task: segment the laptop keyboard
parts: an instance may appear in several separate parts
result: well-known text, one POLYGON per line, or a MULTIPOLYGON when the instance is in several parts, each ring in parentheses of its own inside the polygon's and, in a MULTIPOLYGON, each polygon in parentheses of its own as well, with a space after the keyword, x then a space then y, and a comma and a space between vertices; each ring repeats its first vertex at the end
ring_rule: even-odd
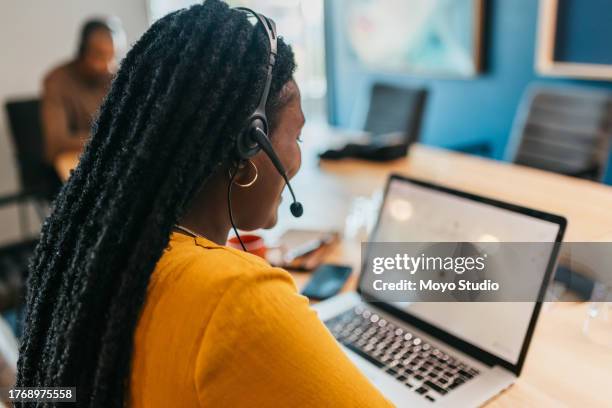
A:
POLYGON ((352 351, 393 376, 407 387, 432 402, 450 392, 480 374, 478 370, 438 349, 414 334, 386 320, 379 315, 364 307, 358 306, 325 322, 326 325, 339 342, 352 351))

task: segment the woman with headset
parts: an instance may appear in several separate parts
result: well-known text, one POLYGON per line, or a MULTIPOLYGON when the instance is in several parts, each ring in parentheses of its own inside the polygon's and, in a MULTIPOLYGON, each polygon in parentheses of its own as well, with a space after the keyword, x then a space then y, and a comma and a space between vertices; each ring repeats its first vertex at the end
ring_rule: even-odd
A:
MULTIPOLYGON (((350 362, 303 297, 299 295, 289 274, 250 254, 223 246, 232 226, 245 230, 274 227, 284 185, 300 168, 299 135, 304 122, 298 87, 291 77, 295 66, 291 49, 276 36, 272 22, 259 14, 257 26, 250 23, 244 10, 231 9, 219 0, 207 0, 202 4, 170 14, 153 24, 127 55, 104 102, 80 164, 55 201, 31 265, 27 297, 26 328, 20 350, 17 385, 23 387, 76 387, 77 406, 98 407, 281 406, 385 406, 389 404, 350 362)), ((299 216, 302 207, 294 201, 291 212, 299 216)))

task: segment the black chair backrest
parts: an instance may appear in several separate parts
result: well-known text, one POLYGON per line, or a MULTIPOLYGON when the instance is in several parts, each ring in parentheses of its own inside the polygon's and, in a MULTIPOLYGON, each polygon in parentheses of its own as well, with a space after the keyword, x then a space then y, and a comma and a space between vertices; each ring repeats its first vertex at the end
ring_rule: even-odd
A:
POLYGON ((8 117, 10 130, 15 148, 20 181, 22 190, 39 193, 44 198, 51 199, 57 190, 60 182, 52 166, 46 163, 40 113, 40 101, 36 99, 23 99, 25 100, 8 101, 5 105, 8 117))
POLYGON ((513 159, 515 163, 573 176, 592 179, 600 179, 608 157, 610 137, 612 133, 612 93, 594 90, 570 87, 565 88, 545 87, 539 86, 530 88, 526 94, 522 110, 517 117, 514 133, 516 148, 513 159))
POLYGON ((385 84, 377 83, 372 86, 369 110, 367 116, 364 130, 370 132, 374 137, 391 133, 400 132, 404 134, 404 139, 408 145, 419 140, 421 125, 427 97, 428 93, 426 89, 418 89, 404 88, 385 84))

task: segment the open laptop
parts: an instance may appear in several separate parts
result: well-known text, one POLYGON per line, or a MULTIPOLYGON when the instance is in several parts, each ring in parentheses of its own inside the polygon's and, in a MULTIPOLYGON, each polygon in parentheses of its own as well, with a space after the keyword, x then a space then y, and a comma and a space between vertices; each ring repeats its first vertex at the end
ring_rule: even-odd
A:
MULTIPOLYGON (((396 303, 379 301, 373 293, 364 293, 363 274, 358 291, 340 295, 316 305, 319 315, 355 363, 388 398, 399 407, 432 406, 472 407, 481 405, 512 384, 520 374, 541 307, 541 302, 477 302, 473 303, 427 302, 408 302, 396 303)), ((376 225, 369 242, 537 242, 550 250, 542 251, 545 259, 536 279, 541 282, 540 294, 545 292, 557 263, 559 248, 567 221, 562 217, 505 203, 392 174, 388 182, 376 225)))

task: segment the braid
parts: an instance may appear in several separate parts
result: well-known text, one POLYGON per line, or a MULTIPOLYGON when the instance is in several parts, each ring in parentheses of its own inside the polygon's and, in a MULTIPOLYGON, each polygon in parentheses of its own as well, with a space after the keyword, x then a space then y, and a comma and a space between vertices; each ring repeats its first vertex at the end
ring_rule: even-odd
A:
MULTIPOLYGON (((233 160, 235 142, 249 115, 255 108, 265 83, 268 41, 262 29, 252 26, 244 13, 231 9, 219 0, 207 0, 202 4, 170 14, 153 24, 126 56, 92 130, 92 138, 68 183, 62 188, 42 229, 41 239, 31 262, 26 301, 26 324, 18 365, 18 386, 77 386, 79 406, 118 407, 123 406, 129 377, 134 332, 152 271, 168 243, 171 229, 184 212, 195 193, 218 169, 233 160)), ((291 78, 295 66, 290 48, 280 39, 268 106, 272 126, 279 107, 280 90, 291 78)))

